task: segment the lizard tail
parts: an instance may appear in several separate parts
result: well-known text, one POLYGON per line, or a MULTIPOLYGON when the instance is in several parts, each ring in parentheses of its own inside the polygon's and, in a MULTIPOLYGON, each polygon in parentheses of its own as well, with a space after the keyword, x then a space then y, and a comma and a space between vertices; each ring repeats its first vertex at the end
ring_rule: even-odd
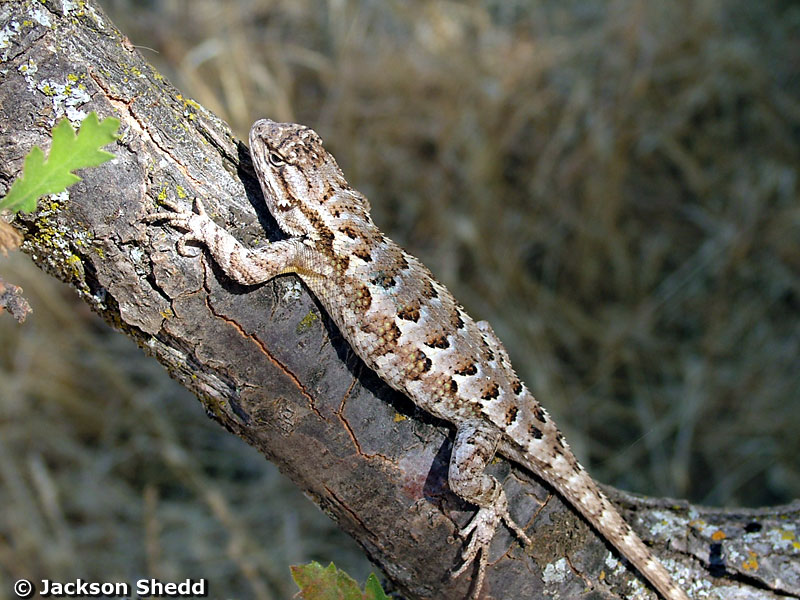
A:
POLYGON ((592 490, 588 492, 574 493, 565 486, 557 490, 564 495, 616 548, 653 586, 666 600, 688 600, 686 593, 677 584, 670 574, 623 518, 592 479, 586 475, 592 490))
POLYGON ((556 443, 562 450, 544 461, 542 457, 529 450, 521 451, 520 462, 525 465, 531 465, 538 474, 540 468, 546 480, 565 498, 639 571, 666 600, 689 600, 686 594, 651 551, 625 521, 614 506, 589 475, 574 457, 556 429, 555 434, 559 439, 556 443))

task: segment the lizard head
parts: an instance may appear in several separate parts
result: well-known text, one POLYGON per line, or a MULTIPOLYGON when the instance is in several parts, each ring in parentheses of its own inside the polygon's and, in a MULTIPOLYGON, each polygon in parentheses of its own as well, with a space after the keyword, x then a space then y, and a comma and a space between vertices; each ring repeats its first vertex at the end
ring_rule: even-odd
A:
POLYGON ((349 215, 368 219, 369 205, 364 196, 350 188, 333 156, 326 151, 318 134, 306 126, 290 123, 279 123, 266 119, 255 122, 250 131, 249 141, 253 163, 260 182, 268 208, 282 229, 292 235, 308 235, 313 237, 318 231, 320 220, 328 222, 328 217, 333 218, 332 213, 340 213, 343 207, 349 215))

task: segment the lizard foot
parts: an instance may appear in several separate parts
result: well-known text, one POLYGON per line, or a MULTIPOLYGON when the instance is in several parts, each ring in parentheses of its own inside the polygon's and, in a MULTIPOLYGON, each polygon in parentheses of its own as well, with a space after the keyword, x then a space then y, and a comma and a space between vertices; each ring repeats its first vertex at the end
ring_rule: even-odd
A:
POLYGON ((451 578, 458 578, 477 559, 477 573, 472 590, 472 598, 476 598, 482 588, 488 559, 489 547, 497 529, 504 522, 526 546, 530 544, 530 540, 520 527, 516 524, 509 514, 506 500, 504 494, 497 499, 496 504, 486 507, 480 507, 478 511, 468 524, 458 532, 463 539, 470 538, 462 553, 462 565, 451 574, 451 578))
POLYGON ((177 250, 182 256, 191 257, 197 256, 196 252, 192 253, 187 250, 186 242, 205 242, 206 236, 204 232, 212 222, 207 215, 200 199, 196 198, 194 202, 194 211, 190 211, 170 200, 162 200, 161 203, 173 212, 164 211, 148 215, 143 218, 144 222, 150 223, 158 221, 166 221, 172 226, 185 231, 177 243, 177 250))

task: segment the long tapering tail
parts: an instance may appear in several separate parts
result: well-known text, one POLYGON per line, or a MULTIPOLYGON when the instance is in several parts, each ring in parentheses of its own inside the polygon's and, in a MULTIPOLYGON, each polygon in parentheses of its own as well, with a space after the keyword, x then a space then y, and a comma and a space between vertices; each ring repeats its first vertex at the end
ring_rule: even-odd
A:
POLYGON ((600 534, 610 542, 652 585, 666 600, 689 600, 686 594, 652 552, 632 529, 586 471, 577 461, 558 430, 554 427, 544 427, 545 435, 557 450, 554 454, 535 452, 541 448, 532 443, 530 448, 506 447, 499 451, 531 469, 555 488, 557 492, 572 504, 600 534))

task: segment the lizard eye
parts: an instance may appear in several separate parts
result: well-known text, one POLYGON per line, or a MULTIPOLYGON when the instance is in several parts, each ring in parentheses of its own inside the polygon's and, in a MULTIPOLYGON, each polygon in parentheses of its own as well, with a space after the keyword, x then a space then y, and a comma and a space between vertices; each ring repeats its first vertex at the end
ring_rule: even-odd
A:
POLYGON ((274 152, 271 152, 268 157, 270 164, 276 167, 282 167, 285 163, 281 156, 274 152))

